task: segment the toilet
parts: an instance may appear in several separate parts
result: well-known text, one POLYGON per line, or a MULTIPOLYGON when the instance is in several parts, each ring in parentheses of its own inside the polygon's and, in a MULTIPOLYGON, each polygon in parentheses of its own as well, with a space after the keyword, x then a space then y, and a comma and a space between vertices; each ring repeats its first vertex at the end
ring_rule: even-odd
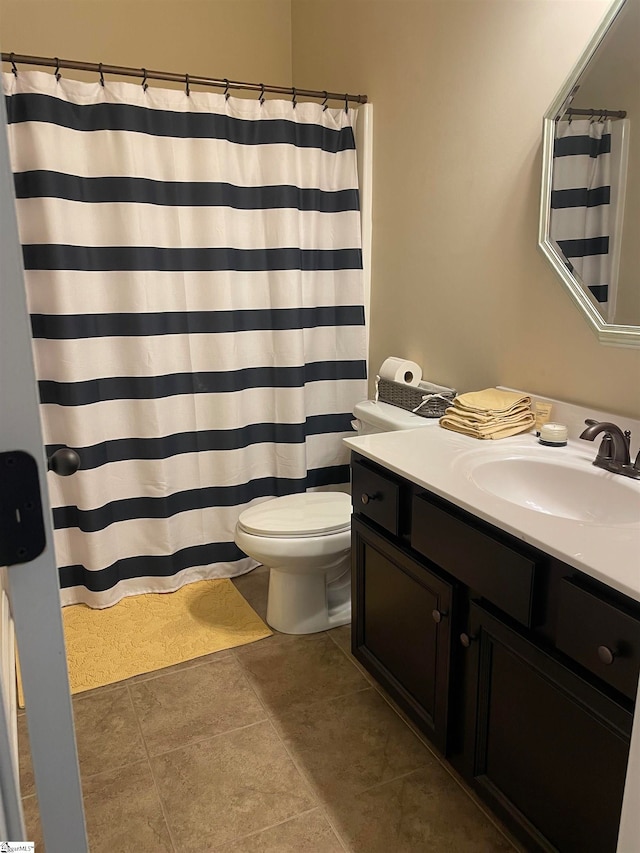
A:
MULTIPOLYGON (((350 575, 351 517, 351 497, 343 492, 318 491, 283 496, 259 503, 245 510, 240 514, 235 531, 235 542, 242 551, 270 569, 266 622, 278 632, 290 634, 308 634, 347 624, 351 621, 351 579, 350 575)), ((359 435, 438 425, 438 418, 424 418, 387 403, 367 400, 355 405, 353 426, 359 435)))

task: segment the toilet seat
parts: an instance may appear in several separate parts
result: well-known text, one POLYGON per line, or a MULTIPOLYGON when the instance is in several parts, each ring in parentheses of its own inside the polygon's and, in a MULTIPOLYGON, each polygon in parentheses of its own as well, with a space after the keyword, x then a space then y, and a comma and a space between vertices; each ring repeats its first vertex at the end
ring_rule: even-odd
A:
POLYGON ((351 500, 349 495, 338 492, 311 492, 284 496, 266 501, 243 511, 239 517, 238 526, 247 533, 258 536, 292 538, 326 536, 349 529, 351 521, 351 500))

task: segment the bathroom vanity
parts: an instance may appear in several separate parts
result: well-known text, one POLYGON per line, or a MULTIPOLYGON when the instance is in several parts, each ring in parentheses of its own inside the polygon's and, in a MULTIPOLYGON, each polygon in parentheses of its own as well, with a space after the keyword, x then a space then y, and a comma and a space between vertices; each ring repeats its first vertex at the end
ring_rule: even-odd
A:
MULTIPOLYGON (((601 507, 583 492, 558 509, 554 469, 561 463, 561 478, 573 490, 591 482, 591 462, 597 448, 586 442, 570 442, 569 448, 542 448, 532 434, 486 443, 437 428, 346 440, 352 451, 352 652, 445 757, 529 850, 606 853, 616 849, 640 664, 640 482, 619 493, 617 482, 601 507), (492 478, 478 466, 497 463, 502 485, 491 491, 492 478), (537 493, 550 478, 552 516, 537 493), (499 467, 506 461, 516 480, 499 467), (521 476, 525 477, 525 492, 517 492, 521 476), (621 494, 621 516, 616 507, 621 494)), ((613 476, 596 471, 595 501, 613 476)))

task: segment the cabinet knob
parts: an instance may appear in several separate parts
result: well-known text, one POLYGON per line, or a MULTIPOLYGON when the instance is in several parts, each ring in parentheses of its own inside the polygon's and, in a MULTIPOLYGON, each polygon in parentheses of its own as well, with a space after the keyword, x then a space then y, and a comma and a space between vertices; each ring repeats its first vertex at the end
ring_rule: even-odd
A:
POLYGON ((433 621, 436 623, 440 623, 444 617, 448 615, 446 611, 440 611, 436 608, 437 609, 433 609, 431 613, 433 621))
POLYGON ((374 494, 372 494, 362 493, 361 498, 361 500, 362 504, 366 505, 370 502, 377 499, 378 495, 374 494))
POLYGON ((606 665, 612 665, 616 656, 616 652, 612 650, 608 647, 604 645, 600 645, 597 650, 598 657, 601 662, 606 665))
POLYGON ((460 633, 460 641, 463 647, 469 648, 471 644, 476 638, 474 635, 470 635, 466 633, 460 633))

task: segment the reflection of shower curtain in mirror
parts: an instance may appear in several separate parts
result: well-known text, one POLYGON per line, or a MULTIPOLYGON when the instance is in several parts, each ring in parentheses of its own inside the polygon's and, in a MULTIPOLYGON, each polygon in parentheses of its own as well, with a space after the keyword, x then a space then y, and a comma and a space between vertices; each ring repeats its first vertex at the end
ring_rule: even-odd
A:
POLYGON ((576 274, 593 298, 604 319, 611 322, 615 306, 611 269, 610 197, 611 193, 611 121, 593 121, 589 119, 557 122, 554 150, 550 235, 566 259, 568 268, 576 274))

